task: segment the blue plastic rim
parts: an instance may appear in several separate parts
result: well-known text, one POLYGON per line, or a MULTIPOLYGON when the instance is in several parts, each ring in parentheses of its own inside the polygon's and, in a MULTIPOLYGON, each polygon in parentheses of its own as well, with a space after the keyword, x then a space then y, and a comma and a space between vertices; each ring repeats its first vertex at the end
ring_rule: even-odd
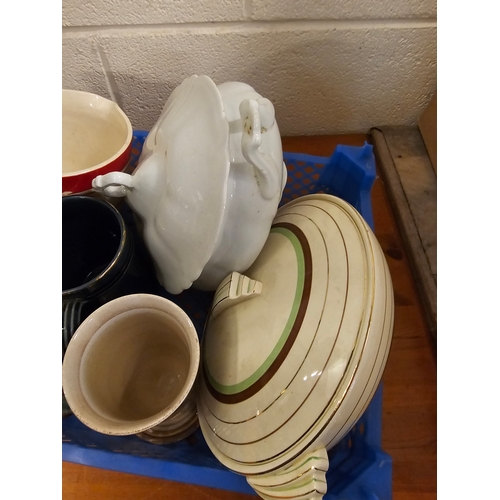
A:
MULTIPOLYGON (((108 436, 89 429, 72 415, 62 420, 62 459, 66 461, 112 470, 244 493, 255 494, 244 477, 229 470, 218 461, 208 447, 200 430, 181 442, 167 445, 155 445, 144 441, 135 436, 108 436)), ((324 500, 392 500, 392 458, 381 449, 382 391, 380 386, 365 412, 350 432, 329 453, 330 466, 327 475, 328 490, 324 500)), ((361 147, 339 145, 330 158, 294 153, 283 153, 288 172, 288 178, 281 205, 299 196, 321 192, 328 193, 340 197, 355 207, 373 229, 373 220, 370 194, 376 172, 372 145, 366 144, 361 147)), ((190 289, 174 296, 165 291, 163 295, 182 307, 191 318, 201 339, 207 314, 214 294, 190 289)), ((127 171, 132 172, 138 162, 147 131, 135 130, 131 158, 127 171)))

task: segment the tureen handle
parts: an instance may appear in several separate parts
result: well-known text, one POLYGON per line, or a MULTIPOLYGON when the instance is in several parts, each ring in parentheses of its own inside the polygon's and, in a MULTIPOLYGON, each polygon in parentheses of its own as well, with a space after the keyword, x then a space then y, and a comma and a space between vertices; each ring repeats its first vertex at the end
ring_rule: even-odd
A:
POLYGON ((92 184, 93 189, 98 192, 102 192, 106 195, 112 197, 122 197, 126 196, 134 184, 133 178, 131 175, 121 172, 111 172, 104 175, 99 175, 93 179, 92 184))
POLYGON ((278 167, 272 156, 259 150, 262 140, 262 134, 274 124, 274 108, 271 102, 267 99, 263 98, 257 100, 251 99, 244 99, 240 104, 239 109, 242 120, 243 128, 241 147, 243 156, 250 164, 254 166, 258 181, 261 194, 265 199, 271 199, 280 191, 281 185, 279 176, 281 171, 281 165, 278 167))
POLYGON ((247 477, 247 481, 257 494, 263 498, 290 499, 299 499, 321 500, 327 492, 327 486, 326 475, 329 465, 328 455, 324 447, 312 452, 301 455, 285 467, 269 473, 256 475, 247 477))
POLYGON ((229 307, 260 294, 262 290, 262 283, 251 279, 237 272, 233 272, 220 283, 215 293, 211 313, 212 318, 216 317, 229 307))

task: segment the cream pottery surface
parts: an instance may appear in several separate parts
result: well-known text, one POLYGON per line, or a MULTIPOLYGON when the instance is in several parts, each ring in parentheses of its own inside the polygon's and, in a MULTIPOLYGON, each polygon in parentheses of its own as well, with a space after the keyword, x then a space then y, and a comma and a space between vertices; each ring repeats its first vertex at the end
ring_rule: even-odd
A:
POLYGON ((142 218, 144 225, 143 237, 156 265, 158 278, 167 291, 176 294, 192 286, 205 290, 214 290, 230 271, 244 271, 252 264, 265 243, 286 182, 286 168, 283 162, 280 133, 275 119, 273 104, 244 83, 230 82, 217 86, 209 77, 195 75, 183 81, 169 97, 157 122, 148 135, 134 175, 114 173, 94 178, 93 187, 109 196, 125 196, 132 209, 142 218))
POLYGON ((393 325, 393 289, 385 257, 372 231, 354 208, 339 198, 328 195, 317 194, 301 197, 279 209, 262 252, 245 274, 231 273, 221 284, 216 293, 204 336, 202 355, 203 374, 198 399, 198 410, 201 429, 211 450, 222 463, 235 472, 246 475, 249 483, 262 498, 321 498, 326 492, 327 451, 340 441, 354 425, 367 407, 379 384, 389 351, 393 325))
POLYGON ((74 90, 62 89, 62 187, 63 195, 78 193, 82 194, 91 192, 91 186, 93 178, 98 175, 114 171, 123 171, 126 167, 130 157, 133 132, 132 125, 128 117, 116 103, 97 94, 74 90))
POLYGON ((111 435, 125 435, 136 434, 143 439, 155 443, 168 443, 178 441, 190 435, 199 426, 196 411, 196 382, 200 361, 200 348, 196 329, 186 313, 174 303, 162 297, 149 294, 130 294, 107 302, 91 314, 79 327, 69 343, 63 362, 62 376, 63 390, 70 408, 79 420, 95 431, 111 435))

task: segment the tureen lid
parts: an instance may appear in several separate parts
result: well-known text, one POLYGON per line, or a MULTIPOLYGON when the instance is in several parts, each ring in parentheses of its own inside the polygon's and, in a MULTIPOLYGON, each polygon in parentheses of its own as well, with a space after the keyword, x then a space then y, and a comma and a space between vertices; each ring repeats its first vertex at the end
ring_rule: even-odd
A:
MULTIPOLYGON (((165 174, 165 182, 152 187, 158 199, 155 203, 146 188, 141 194, 143 203, 153 204, 153 213, 149 216, 148 241, 150 248, 154 248, 155 258, 163 264, 157 268, 161 271, 161 281, 173 294, 189 287, 197 279, 211 256, 221 229, 226 204, 227 186, 230 163, 228 144, 229 136, 229 126, 225 116, 221 97, 214 82, 206 75, 193 75, 182 82, 172 93, 165 105, 161 116, 149 134, 143 149, 136 175, 144 171, 148 162, 156 162, 165 174)), ((157 178, 151 174, 150 179, 157 178)))
POLYGON ((137 166, 132 175, 116 172, 96 177, 93 182, 93 188, 110 196, 126 196, 128 204, 141 216, 145 227, 143 236, 155 262, 159 280, 170 293, 177 294, 190 287, 199 277, 214 251, 223 226, 227 202, 227 189, 230 166, 229 141, 229 124, 226 118, 221 95, 213 81, 206 75, 192 75, 176 87, 168 99, 159 118, 147 136, 137 166))
POLYGON ((202 351, 203 367, 198 404, 200 425, 209 446, 220 461, 234 471, 245 474, 262 474, 282 466, 308 450, 323 447, 328 449, 342 439, 362 414, 378 386, 390 346, 393 321, 393 292, 387 264, 375 236, 356 210, 343 200, 330 195, 316 194, 298 198, 279 209, 267 241, 259 257, 243 276, 233 272, 217 289, 204 335, 202 351))

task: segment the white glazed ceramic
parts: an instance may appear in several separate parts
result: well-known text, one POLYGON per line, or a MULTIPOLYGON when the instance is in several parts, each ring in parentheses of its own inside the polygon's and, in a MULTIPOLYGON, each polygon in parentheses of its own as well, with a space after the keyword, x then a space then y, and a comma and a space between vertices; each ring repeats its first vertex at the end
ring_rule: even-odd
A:
POLYGON ((246 475, 251 486, 264 498, 321 498, 326 492, 327 451, 341 440, 361 416, 378 387, 389 351, 393 325, 393 289, 386 261, 374 234, 356 210, 343 200, 330 195, 316 194, 301 197, 279 209, 262 252, 244 275, 233 273, 224 280, 216 292, 202 347, 202 374, 198 402, 200 425, 209 447, 220 461, 235 472, 246 475))
POLYGON ((122 171, 126 168, 131 154, 132 134, 132 126, 130 120, 120 107, 114 102, 101 96, 87 92, 63 89, 62 94, 62 186, 63 194, 86 193, 92 189, 92 181, 95 176, 113 171, 122 171))
POLYGON ((91 428, 101 433, 113 435, 126 435, 135 434, 148 441, 156 443, 166 443, 180 440, 192 433, 198 426, 195 385, 200 361, 200 351, 197 333, 193 324, 184 311, 172 302, 162 297, 148 294, 132 294, 108 302, 91 314, 80 326, 69 343, 63 363, 62 377, 64 394, 69 406, 78 419, 91 428))
POLYGON ((127 202, 144 222, 143 237, 156 264, 158 279, 169 292, 176 294, 192 286, 205 290, 215 290, 223 278, 232 271, 242 272, 252 264, 265 243, 286 182, 286 168, 283 162, 280 133, 275 119, 273 104, 244 83, 228 82, 218 86, 208 77, 195 75, 183 81, 169 97, 157 122, 148 135, 134 175, 115 173, 97 177, 93 182, 93 187, 109 196, 126 196, 127 202))

